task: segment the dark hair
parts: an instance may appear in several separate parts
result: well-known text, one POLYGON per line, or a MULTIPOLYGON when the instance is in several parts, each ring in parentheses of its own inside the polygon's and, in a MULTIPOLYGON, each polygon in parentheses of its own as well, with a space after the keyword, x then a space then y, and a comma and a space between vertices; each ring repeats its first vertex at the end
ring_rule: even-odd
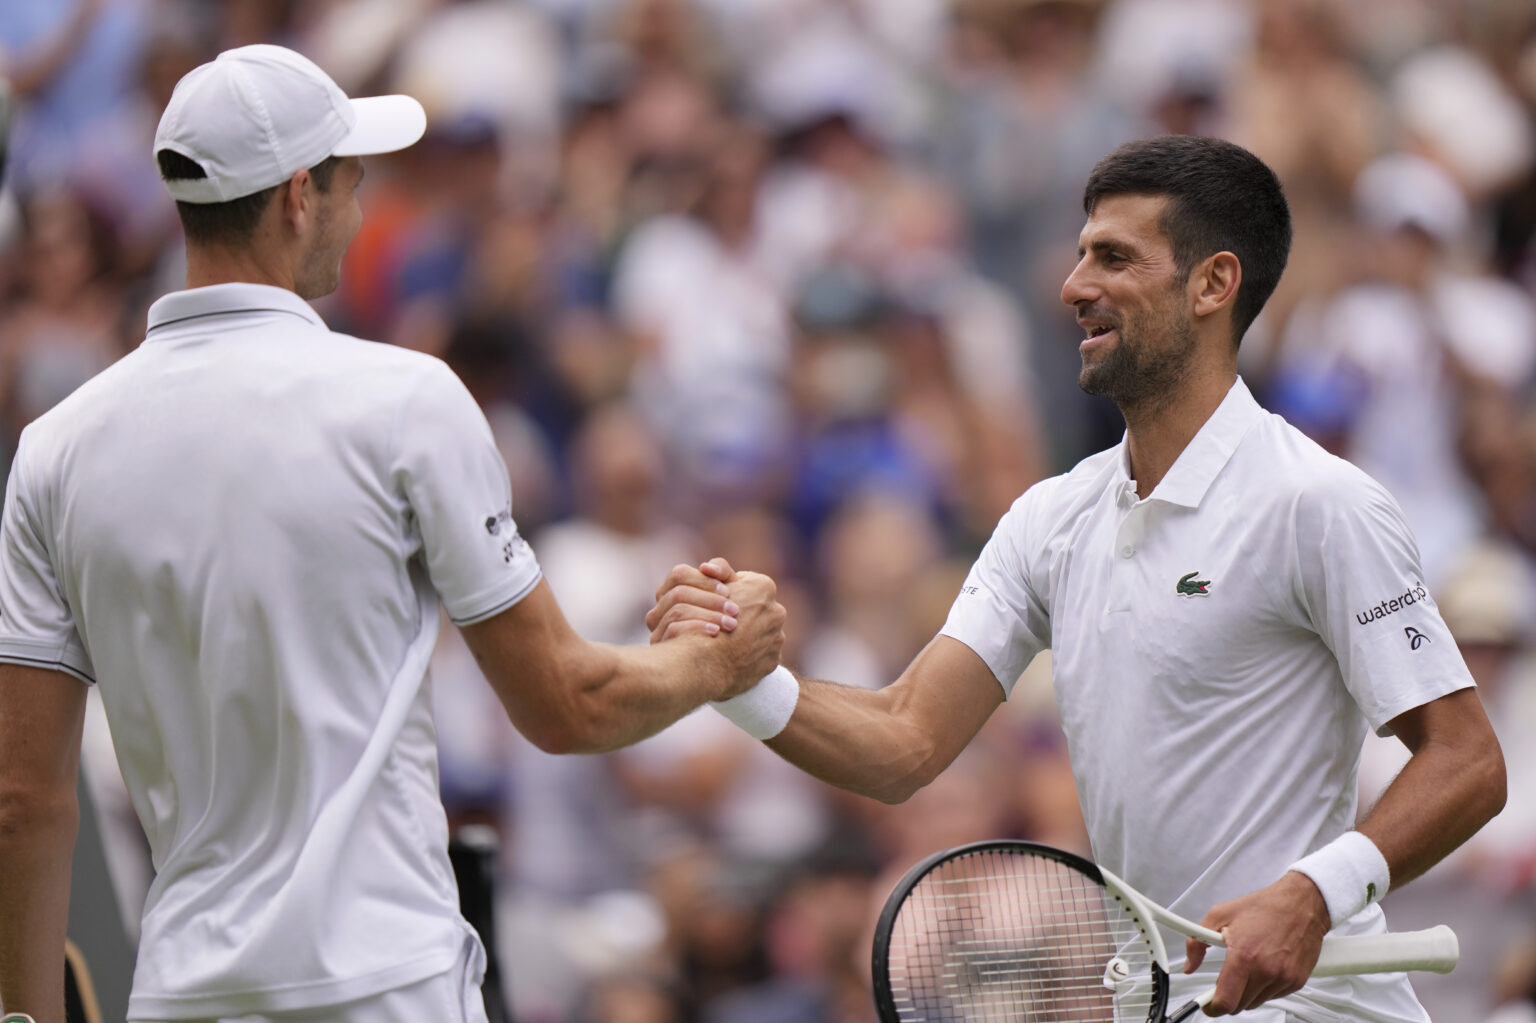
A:
MULTIPOLYGON (((266 189, 228 201, 216 203, 191 203, 178 200, 176 204, 185 235, 190 242, 203 243, 240 244, 250 240, 262 214, 280 186, 275 185, 266 189)), ((207 177, 206 170, 195 161, 173 150, 163 149, 155 154, 163 180, 199 180, 207 177)), ((329 193, 338 159, 333 155, 309 170, 319 191, 329 193)))
POLYGON ((1220 251, 1230 251, 1238 258, 1244 275, 1233 307, 1234 345, 1239 342, 1277 286, 1288 257, 1293 232, 1288 205, 1275 173, 1252 153, 1228 141, 1207 137, 1168 135, 1126 143, 1100 161, 1090 175, 1083 196, 1084 211, 1091 216, 1101 198, 1120 195, 1166 196, 1170 199, 1158 226, 1170 242, 1178 272, 1186 277, 1198 262, 1220 251))

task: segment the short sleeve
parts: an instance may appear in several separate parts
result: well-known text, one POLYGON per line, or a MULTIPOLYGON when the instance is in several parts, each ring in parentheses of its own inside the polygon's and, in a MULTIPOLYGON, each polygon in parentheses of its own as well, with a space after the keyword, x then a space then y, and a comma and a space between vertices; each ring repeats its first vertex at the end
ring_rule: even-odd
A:
POLYGON ((940 633, 965 643, 986 662, 1007 695, 1032 659, 1050 644, 1050 622, 1048 608, 1042 594, 1036 561, 1030 552, 1045 548, 1031 536, 1030 506, 1032 490, 1016 501, 1002 519, 972 567, 940 633))
POLYGON ((1322 481, 1303 496, 1298 513, 1297 553, 1303 597, 1313 627, 1335 655, 1346 686, 1374 730, 1386 735, 1389 722, 1399 714, 1475 683, 1426 585, 1416 545, 1397 503, 1379 484, 1352 468, 1322 481))
POLYGON ((483 412, 457 377, 442 363, 433 361, 403 409, 396 442, 397 472, 421 537, 428 574, 453 622, 462 625, 485 619, 517 603, 535 587, 541 576, 537 560, 513 520, 508 474, 483 412))
POLYGON ((26 431, 12 465, 0 520, 0 661, 63 670, 89 683, 95 683, 95 674, 49 554, 48 529, 38 509, 40 495, 28 491, 29 477, 24 468, 28 453, 26 431))

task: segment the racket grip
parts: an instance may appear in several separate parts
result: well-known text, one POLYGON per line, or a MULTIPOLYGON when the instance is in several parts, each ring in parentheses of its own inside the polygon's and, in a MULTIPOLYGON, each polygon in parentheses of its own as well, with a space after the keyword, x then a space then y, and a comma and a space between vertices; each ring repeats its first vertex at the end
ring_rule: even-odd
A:
POLYGON ((1312 975, 1318 977, 1387 972, 1424 971, 1444 974, 1454 970, 1459 958, 1459 943, 1454 931, 1446 925, 1439 925, 1425 930, 1371 935, 1325 937, 1320 957, 1312 975))

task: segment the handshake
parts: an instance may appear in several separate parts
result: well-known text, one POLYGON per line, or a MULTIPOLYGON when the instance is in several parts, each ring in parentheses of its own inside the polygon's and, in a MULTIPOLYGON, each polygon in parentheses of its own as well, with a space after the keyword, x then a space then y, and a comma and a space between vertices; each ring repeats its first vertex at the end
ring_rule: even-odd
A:
POLYGON ((793 710, 799 687, 792 673, 778 665, 784 642, 785 608, 776 600, 776 585, 770 577, 756 572, 736 571, 724 558, 715 558, 698 566, 680 564, 674 567, 656 592, 656 604, 645 617, 652 645, 689 636, 714 640, 708 653, 721 661, 722 688, 712 705, 756 737, 766 740, 783 728, 793 710))

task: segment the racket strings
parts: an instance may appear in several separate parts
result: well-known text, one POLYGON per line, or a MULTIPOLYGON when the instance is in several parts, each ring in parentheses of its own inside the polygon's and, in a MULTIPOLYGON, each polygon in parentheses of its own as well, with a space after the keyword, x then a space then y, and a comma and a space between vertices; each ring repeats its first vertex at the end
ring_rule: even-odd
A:
POLYGON ((1071 866, 1048 857, 985 849, 941 864, 914 886, 895 919, 889 950, 889 980, 898 1019, 905 1023, 963 1023, 1006 1020, 1021 1023, 1139 1023, 1149 1018, 1155 999, 1150 954, 1133 918, 1113 901, 1099 883, 1071 866))

